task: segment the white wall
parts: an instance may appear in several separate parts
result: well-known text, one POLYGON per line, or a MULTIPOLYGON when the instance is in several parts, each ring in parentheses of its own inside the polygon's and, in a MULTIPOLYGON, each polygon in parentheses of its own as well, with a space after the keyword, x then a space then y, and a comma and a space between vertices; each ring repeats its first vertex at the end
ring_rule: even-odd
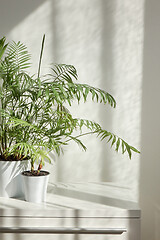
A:
POLYGON ((160 140, 160 72, 160 1, 154 0, 146 0, 145 8, 145 12, 144 41, 144 52, 143 81, 142 90, 143 88, 142 103, 142 154, 141 158, 140 179, 140 200, 142 211, 142 240, 160 240, 160 190, 159 186, 160 180, 160 146, 159 148, 160 140))
MULTIPOLYGON (((142 160, 139 155, 134 154, 131 162, 127 156, 115 153, 110 147, 94 138, 85 138, 84 140, 88 147, 87 153, 81 152, 74 143, 69 147, 53 167, 51 180, 56 181, 113 181, 132 188, 135 199, 137 202, 139 197, 139 191, 141 196, 141 202, 146 214, 152 197, 147 197, 148 203, 143 200, 149 186, 150 191, 153 191, 153 185, 158 178, 158 174, 154 176, 154 171, 158 166, 158 161, 155 161, 155 166, 151 165, 150 159, 154 158, 156 150, 156 159, 158 160, 158 145, 155 150, 153 144, 156 144, 155 137, 159 138, 157 129, 159 116, 155 107, 158 102, 154 103, 154 99, 158 98, 158 89, 159 85, 157 60, 159 56, 158 42, 154 33, 158 32, 158 19, 153 19, 159 17, 157 8, 155 14, 153 11, 154 4, 159 4, 157 0, 149 1, 147 9, 146 7, 146 36, 144 54, 144 58, 149 60, 144 60, 144 77, 142 83, 142 71, 143 66, 142 61, 144 21, 144 0, 46 0, 16 0, 12 1, 6 0, 1 0, 0 21, 1 36, 6 35, 8 39, 19 40, 26 43, 33 56, 33 68, 36 72, 38 61, 41 42, 43 33, 46 33, 45 53, 43 60, 43 72, 47 72, 47 67, 51 62, 66 63, 75 65, 78 70, 79 76, 79 82, 83 82, 103 88, 113 94, 117 101, 117 109, 112 109, 108 106, 101 106, 88 102, 86 105, 80 104, 80 106, 74 105, 72 111, 75 116, 79 116, 91 119, 101 123, 107 129, 112 131, 123 138, 131 144, 140 149, 142 136, 142 160), (140 188, 139 187, 139 175, 140 163, 141 167, 140 188), (149 30, 153 25, 155 25, 150 34, 149 30), (154 39, 154 48, 152 52, 152 42, 154 39), (151 133, 152 139, 148 138, 151 133), (147 23, 147 19, 152 22, 147 23), (150 61, 154 59, 154 64, 150 61), (155 84, 151 84, 154 79, 155 84), (153 92, 157 92, 156 97, 153 92), (152 116, 157 116, 155 120, 152 116), (148 171, 152 171, 151 176, 148 171), (157 179, 152 177, 157 175, 157 179), (153 40, 149 35, 153 36, 153 40)), ((143 227, 148 226, 149 232, 153 233, 153 227, 149 229, 149 222, 143 221, 143 227)), ((155 217, 157 226, 159 218, 157 214, 152 219, 155 217)), ((154 238, 147 238, 150 240, 154 238)))
MULTIPOLYGON (((33 55, 33 69, 37 70, 37 66, 41 42, 43 33, 46 33, 46 43, 45 52, 43 60, 43 73, 47 70, 47 65, 51 62, 69 63, 75 65, 78 70, 79 76, 79 80, 98 87, 102 87, 112 93, 117 101, 117 109, 112 109, 108 106, 100 106, 96 104, 89 103, 78 106, 75 104, 72 111, 75 116, 79 116, 91 119, 101 123, 104 127, 120 136, 133 145, 140 149, 141 102, 142 62, 143 26, 143 0, 130 1, 104 0, 79 0, 29 1, 27 7, 19 5, 19 0, 14 1, 15 7, 11 6, 9 1, 2 1, 1 10, 5 9, 6 15, 2 14, 3 20, 1 33, 7 35, 9 39, 20 40, 27 44, 33 55)), ((98 139, 86 137, 84 140, 88 147, 88 151, 85 153, 80 151, 75 144, 71 144, 70 148, 65 149, 65 155, 60 158, 57 162, 57 181, 115 181, 127 185, 133 189, 136 201, 138 197, 139 156, 134 153, 132 161, 129 161, 127 155, 123 156, 114 152, 105 143, 101 143, 98 139)))

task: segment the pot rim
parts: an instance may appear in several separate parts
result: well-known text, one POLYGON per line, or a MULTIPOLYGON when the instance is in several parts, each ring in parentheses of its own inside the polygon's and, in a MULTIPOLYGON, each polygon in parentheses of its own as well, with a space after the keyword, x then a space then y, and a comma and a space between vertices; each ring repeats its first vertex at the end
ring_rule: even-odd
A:
POLYGON ((18 160, 1 160, 0 158, 0 162, 17 162, 28 161, 28 159, 18 160))
POLYGON ((49 173, 51 172, 49 172, 45 170, 41 170, 41 172, 45 172, 47 174, 45 175, 34 175, 28 176, 23 173, 28 172, 30 172, 30 170, 25 170, 27 171, 23 171, 21 174, 22 176, 27 177, 36 177, 34 178, 41 177, 45 177, 51 174, 49 173))

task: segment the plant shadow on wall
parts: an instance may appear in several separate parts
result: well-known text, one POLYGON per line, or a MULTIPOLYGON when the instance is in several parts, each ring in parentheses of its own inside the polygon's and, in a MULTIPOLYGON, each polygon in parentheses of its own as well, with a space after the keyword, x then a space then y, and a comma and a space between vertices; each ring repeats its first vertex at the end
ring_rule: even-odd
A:
MULTIPOLYGON (((30 175, 34 183, 30 183, 31 187, 34 184, 34 189, 40 189, 35 187, 36 182, 39 181, 40 177, 48 176, 48 172, 42 170, 45 160, 51 161, 49 154, 52 150, 59 155, 63 152, 62 147, 68 145, 71 140, 77 143, 85 151, 86 147, 80 138, 89 134, 95 134, 102 140, 110 142, 117 152, 121 149, 123 155, 126 151, 131 159, 132 152, 140 152, 116 135, 104 129, 98 123, 86 119, 74 118, 67 108, 67 105, 71 106, 74 100, 80 101, 82 98, 86 102, 89 97, 94 101, 99 103, 108 104, 112 107, 116 108, 116 101, 109 93, 101 89, 85 84, 76 83, 77 77, 77 72, 74 66, 63 64, 56 64, 52 66, 49 73, 43 76, 40 75, 41 65, 45 38, 45 34, 43 37, 38 70, 36 75, 31 76, 28 72, 31 66, 30 61, 30 56, 25 45, 19 42, 12 42, 5 45, 5 37, 0 40, 0 78, 2 82, 0 92, 0 100, 1 104, 0 113, 0 136, 1 140, 0 147, 0 161, 16 161, 29 160, 31 165, 30 171, 23 172, 24 177, 29 179, 30 175), (39 166, 35 170, 35 162, 39 166)), ((46 189, 47 181, 46 179, 43 188, 46 189)), ((40 201, 32 199, 27 201, 40 201)), ((42 196, 42 202, 46 198, 42 196)))

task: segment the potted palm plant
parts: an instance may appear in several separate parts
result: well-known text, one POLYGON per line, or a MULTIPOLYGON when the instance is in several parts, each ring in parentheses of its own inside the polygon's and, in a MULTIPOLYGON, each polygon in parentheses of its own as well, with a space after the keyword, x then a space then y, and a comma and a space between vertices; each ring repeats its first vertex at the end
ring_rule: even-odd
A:
POLYGON ((132 152, 140 153, 137 149, 133 147, 121 138, 110 132, 104 129, 98 123, 86 119, 74 118, 66 106, 72 106, 73 101, 77 100, 79 104, 81 98, 84 102, 90 97, 92 101, 100 103, 108 104, 112 107, 116 108, 116 101, 109 93, 101 89, 85 84, 77 83, 77 72, 74 66, 63 64, 56 64, 52 66, 49 73, 44 76, 40 75, 41 64, 44 46, 45 34, 43 37, 41 50, 38 70, 36 75, 32 76, 28 73, 30 66, 30 56, 25 45, 19 42, 18 43, 12 42, 8 45, 4 45, 4 37, 1 45, 5 55, 1 56, 0 65, 0 76, 2 83, 0 91, 0 100, 1 104, 0 108, 1 134, 0 160, 9 161, 17 160, 21 162, 25 160, 30 162, 30 170, 23 172, 26 193, 26 200, 37 202, 45 201, 45 195, 40 188, 35 186, 38 181, 45 192, 46 189, 49 173, 42 170, 45 160, 51 161, 49 154, 52 150, 59 155, 62 151, 63 146, 68 145, 70 141, 75 141, 84 151, 86 148, 80 137, 90 134, 96 134, 102 140, 107 140, 107 142, 111 142, 111 146, 115 146, 117 152, 121 149, 123 155, 126 151, 131 159, 132 152), (44 179, 44 183, 43 184, 41 179, 44 179), (30 189, 34 186, 34 190, 30 189), (34 167, 36 163, 37 168, 34 167))
POLYGON ((20 78, 25 75, 24 69, 30 65, 26 66, 26 61, 29 61, 29 56, 26 51, 25 46, 19 42, 17 45, 17 49, 14 48, 15 42, 9 45, 4 43, 6 40, 4 36, 0 41, 0 196, 7 197, 21 197, 23 194, 20 178, 20 171, 27 169, 27 161, 21 161, 24 160, 28 160, 28 158, 15 152, 12 152, 8 149, 15 144, 15 136, 19 137, 15 128, 13 128, 7 124, 8 118, 5 114, 6 112, 10 112, 11 115, 15 115, 18 110, 18 100, 17 85, 20 78), (17 58, 21 55, 21 59, 17 58))

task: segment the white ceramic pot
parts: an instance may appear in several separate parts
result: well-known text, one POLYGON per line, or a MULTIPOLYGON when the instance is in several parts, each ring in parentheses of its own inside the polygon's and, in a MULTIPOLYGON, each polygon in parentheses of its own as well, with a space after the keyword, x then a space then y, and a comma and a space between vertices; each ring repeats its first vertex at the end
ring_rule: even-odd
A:
POLYGON ((28 160, 23 160, 25 161, 0 161, 0 197, 11 197, 20 198, 24 198, 24 196, 22 184, 22 178, 20 173, 23 171, 28 169, 28 164, 29 164, 28 160))
POLYGON ((46 196, 47 188, 49 177, 49 172, 45 171, 41 171, 47 173, 47 175, 39 176, 27 176, 22 173, 23 181, 24 190, 25 200, 29 202, 33 202, 38 203, 45 202, 46 200, 46 196))

